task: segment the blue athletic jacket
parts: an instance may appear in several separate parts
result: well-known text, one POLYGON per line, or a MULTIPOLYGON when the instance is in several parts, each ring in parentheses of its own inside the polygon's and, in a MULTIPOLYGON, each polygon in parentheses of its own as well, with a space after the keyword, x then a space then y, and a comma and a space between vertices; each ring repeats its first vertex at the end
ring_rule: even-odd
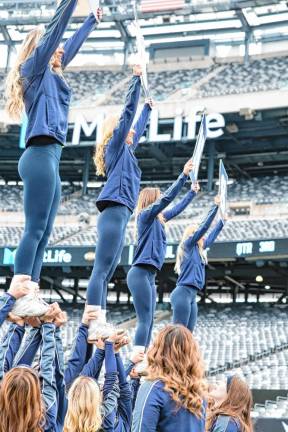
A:
MULTIPOLYGON (((51 360, 53 367, 50 371, 50 387, 48 387, 50 406, 47 413, 47 422, 45 431, 54 432, 58 432, 62 431, 67 410, 66 386, 65 379, 66 376, 70 385, 80 375, 98 378, 105 358, 105 366, 106 372, 103 393, 103 399, 102 410, 103 420, 102 429, 106 432, 125 432, 129 430, 125 427, 127 417, 131 423, 129 407, 131 397, 127 403, 127 394, 125 399, 125 392, 122 393, 123 401, 119 404, 119 397, 121 393, 121 388, 119 391, 117 365, 112 344, 107 342, 104 350, 97 349, 94 354, 85 365, 85 360, 93 353, 90 349, 91 345, 87 343, 88 327, 82 323, 79 327, 73 351, 69 360, 66 370, 64 368, 64 356, 60 329, 55 327, 54 336, 55 341, 54 362, 51 360)), ((36 353, 40 345, 43 354, 43 343, 41 333, 41 328, 32 328, 27 337, 24 346, 23 345, 15 358, 13 366, 24 365, 31 366, 36 353)))
MULTIPOLYGON (((163 195, 158 201, 141 211, 137 218, 137 234, 138 240, 132 265, 147 264, 152 265, 160 270, 164 262, 166 251, 166 237, 165 228, 157 216, 170 204, 179 192, 188 178, 183 172, 178 178, 163 195)), ((194 191, 190 191, 186 195, 180 202, 171 209, 163 213, 165 221, 168 221, 181 213, 191 201, 195 195, 194 191)))
POLYGON ((133 414, 132 432, 190 432, 205 432, 205 425, 206 407, 203 401, 203 415, 200 419, 184 408, 177 408, 175 403, 169 394, 169 393, 164 390, 164 383, 159 380, 157 381, 147 381, 142 384, 138 393, 133 414))
POLYGON ((219 415, 216 419, 212 427, 209 431, 210 432, 242 432, 241 427, 239 423, 235 418, 227 416, 221 415, 219 415))
MULTIPOLYGON (((53 323, 44 323, 41 327, 32 329, 29 333, 25 343, 21 345, 20 349, 14 359, 12 355, 6 358, 6 364, 10 370, 13 361, 13 366, 13 367, 22 365, 31 366, 40 344, 41 345, 40 354, 39 378, 41 383, 42 395, 45 407, 45 417, 46 421, 44 431, 47 432, 59 432, 62 430, 57 420, 58 414, 58 404, 59 400, 56 379, 56 374, 55 361, 57 349, 57 334, 58 330, 53 323)), ((15 351, 15 347, 20 344, 14 336, 14 350, 13 347, 13 339, 11 339, 10 348, 11 355, 15 351)), ((23 333, 24 327, 17 326, 17 331, 23 333)))
POLYGON ((0 328, 2 325, 11 311, 16 301, 16 300, 13 296, 8 293, 4 293, 0 298, 0 328))
MULTIPOLYGON (((41 135, 53 137, 58 141, 64 145, 66 139, 68 124, 68 112, 71 95, 71 91, 64 78, 52 71, 49 62, 55 51, 58 47, 77 3, 77 0, 62 0, 58 7, 54 16, 42 38, 30 57, 22 64, 20 73, 23 81, 23 90, 25 109, 28 119, 28 125, 25 139, 27 144, 30 138, 41 135)), ((94 28, 96 24, 96 20, 93 14, 90 14, 82 26, 72 37, 68 39, 64 45, 64 54, 62 60, 62 68, 64 69, 74 57, 89 34, 94 28)))
POLYGON ((112 201, 126 206, 133 212, 137 202, 140 187, 141 171, 134 153, 139 141, 145 130, 150 115, 151 109, 149 104, 145 104, 139 118, 134 127, 135 133, 132 146, 127 145, 126 142, 127 135, 132 126, 138 104, 140 93, 141 81, 139 76, 133 76, 130 85, 126 100, 124 109, 120 117, 118 125, 115 129, 112 137, 108 143, 105 150, 105 161, 107 180, 96 202, 100 212, 104 210, 105 201, 112 201))
MULTIPOLYGON (((192 286, 198 289, 203 289, 205 282, 205 264, 201 258, 197 242, 201 239, 208 230, 216 215, 218 210, 218 206, 214 205, 207 217, 202 223, 196 232, 184 242, 184 256, 180 268, 180 273, 178 277, 177 284, 178 285, 192 286)), ((220 220, 204 241, 203 249, 206 249, 210 247, 217 237, 224 225, 223 221, 220 220)))
POLYGON ((3 374, 10 370, 13 366, 13 362, 16 355, 20 348, 25 332, 25 326, 20 326, 13 323, 9 326, 8 330, 1 343, 1 349, 2 353, 0 355, 0 379, 2 378, 3 374))

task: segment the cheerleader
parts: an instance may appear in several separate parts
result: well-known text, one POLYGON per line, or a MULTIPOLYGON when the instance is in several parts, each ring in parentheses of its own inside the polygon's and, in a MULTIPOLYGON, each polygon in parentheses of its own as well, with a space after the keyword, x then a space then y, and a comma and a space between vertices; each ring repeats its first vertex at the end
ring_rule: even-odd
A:
POLYGON ((159 332, 147 354, 148 366, 146 379, 139 389, 133 414, 132 432, 189 432, 205 432, 206 403, 204 399, 205 395, 204 366, 199 347, 191 332, 182 326, 176 325, 169 325, 159 332))
POLYGON ((141 173, 135 153, 139 141, 145 130, 150 114, 152 106, 152 100, 147 100, 139 118, 134 127, 132 127, 139 100, 141 85, 141 76, 142 72, 140 66, 134 66, 133 73, 128 92, 124 109, 120 117, 114 116, 107 117, 103 125, 102 140, 96 145, 95 162, 97 175, 107 176, 107 180, 96 202, 100 214, 97 219, 97 228, 98 238, 93 269, 87 289, 87 304, 90 309, 97 312, 97 319, 90 322, 89 329, 89 340, 94 341, 100 336, 104 337, 114 333, 113 327, 106 322, 106 308, 107 286, 118 264, 124 246, 126 227, 136 205, 139 193, 141 173))
MULTIPOLYGON (((64 77, 63 71, 75 56, 90 33, 95 28, 96 22, 94 15, 90 14, 79 30, 61 47, 59 45, 75 8, 78 0, 62 0, 59 5, 53 18, 44 33, 42 27, 37 27, 28 33, 21 47, 15 63, 7 77, 6 91, 7 103, 6 108, 9 116, 20 121, 24 107, 28 120, 28 125, 25 139, 26 148, 19 161, 18 170, 24 185, 24 200, 25 228, 15 257, 14 274, 12 285, 25 275, 30 281, 31 293, 16 302, 13 313, 22 316, 39 316, 45 314, 48 306, 38 298, 38 286, 45 248, 51 234, 61 197, 61 181, 59 175, 59 163, 63 145, 65 144, 68 126, 68 114, 71 95, 71 91, 64 77)), ((97 10, 99 20, 102 15, 101 9, 97 10)))
POLYGON ((211 400, 211 406, 208 411, 206 431, 208 432, 253 432, 253 428, 251 414, 253 403, 251 391, 245 381, 235 374, 231 376, 228 376, 227 380, 212 386, 209 393, 211 400))
POLYGON ((173 310, 173 323, 181 324, 193 331, 196 324, 197 316, 197 307, 196 298, 198 291, 203 289, 205 282, 205 267, 208 263, 207 256, 207 250, 214 242, 224 226, 224 221, 221 219, 206 238, 203 237, 211 225, 218 211, 220 200, 219 196, 216 196, 214 205, 200 226, 194 225, 188 226, 184 232, 181 242, 178 248, 176 260, 175 270, 178 275, 177 285, 171 296, 171 303, 173 310))
MULTIPOLYGON (((160 197, 160 188, 146 188, 141 191, 138 202, 136 218, 137 228, 137 244, 132 266, 127 275, 127 281, 128 287, 133 297, 133 303, 136 311, 137 319, 137 325, 134 343, 134 353, 144 353, 150 342, 152 332, 154 312, 156 305, 156 290, 155 283, 156 271, 161 269, 164 262, 166 251, 166 242, 165 223, 180 214, 192 200, 199 188, 198 184, 190 191, 186 195, 179 203, 169 210, 163 211, 174 199, 184 185, 193 166, 192 160, 189 160, 185 165, 183 171, 178 178, 166 192, 160 197)), ((143 363, 137 366, 137 371, 145 364, 143 363)))

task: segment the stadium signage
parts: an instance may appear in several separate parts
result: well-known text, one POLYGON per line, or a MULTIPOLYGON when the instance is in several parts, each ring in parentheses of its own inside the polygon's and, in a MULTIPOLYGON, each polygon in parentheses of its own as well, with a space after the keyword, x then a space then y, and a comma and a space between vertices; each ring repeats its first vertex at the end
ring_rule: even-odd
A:
MULTIPOLYGON (((234 260, 238 258, 257 259, 261 257, 265 258, 288 257, 288 238, 282 239, 271 239, 247 242, 216 242, 208 252, 208 256, 209 260, 234 260)), ((88 267, 93 266, 95 255, 95 247, 91 246, 69 246, 67 247, 51 247, 47 248, 44 258, 44 266, 57 267, 88 267)), ((0 266, 12 266, 15 260, 16 248, 4 247, 0 249, 0 266)), ((119 264, 123 266, 128 266, 132 264, 135 249, 134 245, 124 246, 124 249, 119 264)), ((178 244, 169 243, 167 246, 165 260, 168 263, 175 263, 178 244)))
POLYGON ((239 256, 243 256, 252 255, 253 253, 257 253, 257 252, 261 254, 264 253, 271 253, 275 252, 275 241, 273 240, 269 241, 251 242, 245 242, 237 243, 236 246, 236 254, 239 258, 239 256))
MULTIPOLYGON (((173 140, 177 141, 184 139, 194 140, 197 135, 197 124, 201 122, 201 113, 204 107, 196 108, 191 111, 189 115, 185 115, 181 107, 176 108, 174 118, 170 119, 173 127, 172 133, 160 134, 159 131, 159 111, 155 108, 151 111, 150 124, 147 136, 147 140, 151 142, 165 142, 173 140), (187 134, 183 137, 183 124, 187 123, 187 134)), ((81 145, 81 134, 88 138, 94 135, 96 130, 96 143, 101 139, 101 126, 105 115, 98 114, 96 119, 89 123, 83 115, 84 114, 78 114, 73 127, 72 140, 71 145, 81 145)), ((211 113, 206 115, 207 134, 207 138, 214 139, 224 135, 225 120, 222 114, 218 113, 211 113)))
POLYGON ((68 252, 64 249, 58 249, 54 250, 50 249, 46 251, 44 255, 44 262, 47 263, 62 263, 64 264, 71 263, 72 259, 72 254, 68 252))
MULTIPOLYGON (((43 263, 48 264, 66 264, 71 263, 72 259, 72 254, 68 252, 64 249, 48 249, 45 251, 43 263)), ((9 266, 14 265, 15 259, 15 257, 17 250, 16 248, 12 249, 6 247, 3 251, 2 263, 3 265, 7 265, 9 266)))

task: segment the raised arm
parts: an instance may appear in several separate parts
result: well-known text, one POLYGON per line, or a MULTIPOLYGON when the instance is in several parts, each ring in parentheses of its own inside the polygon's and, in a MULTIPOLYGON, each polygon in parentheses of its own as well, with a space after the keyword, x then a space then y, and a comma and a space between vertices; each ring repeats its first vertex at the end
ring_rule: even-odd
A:
POLYGON ((191 247, 201 239, 208 230, 212 223, 217 213, 218 209, 218 205, 214 203, 214 205, 203 222, 201 224, 199 228, 195 231, 193 235, 188 238, 185 242, 186 247, 191 247))
POLYGON ((141 212, 141 216, 147 220, 147 221, 151 221, 169 205, 174 199, 180 191, 183 186, 184 185, 193 166, 191 159, 185 165, 183 171, 176 180, 166 191, 157 201, 145 209, 141 212))
POLYGON ((150 117, 151 109, 151 105, 147 102, 146 102, 143 107, 142 111, 137 121, 134 126, 135 133, 133 139, 133 143, 131 147, 134 152, 137 147, 140 139, 144 133, 148 122, 150 117))
POLYGON ((57 425, 62 429, 64 425, 65 415, 66 415, 68 402, 66 396, 65 376, 64 359, 64 354, 62 341, 61 330, 61 326, 67 322, 67 318, 66 313, 61 311, 54 322, 56 326, 55 337, 56 346, 55 357, 55 379, 57 391, 57 405, 58 409, 57 414, 57 425))
POLYGON ((71 353, 65 372, 65 381, 67 388, 71 385, 75 378, 79 376, 85 364, 88 362, 92 355, 93 351, 93 346, 87 342, 89 321, 96 318, 95 312, 87 310, 86 306, 82 317, 82 321, 79 327, 73 346, 71 353))
POLYGON ((6 319, 9 313, 12 309, 15 303, 16 299, 14 296, 9 293, 5 293, 4 295, 0 297, 0 326, 2 326, 2 325, 6 319))
POLYGON ((25 326, 12 323, 9 327, 8 333, 2 343, 2 348, 4 351, 4 374, 12 368, 14 359, 19 349, 25 333, 25 326))
POLYGON ((166 222, 179 215, 192 201, 196 194, 193 190, 190 190, 177 204, 170 209, 169 209, 162 213, 166 222))
MULTIPOLYGON (((57 8, 54 16, 48 26, 43 36, 40 40, 31 57, 26 62, 24 69, 28 68, 32 75, 41 73, 47 66, 56 49, 57 49, 60 43, 77 3, 77 0, 61 0, 61 1, 57 8)), ((27 73, 23 74, 27 76, 27 73)))
POLYGON ((130 427, 132 416, 132 396, 130 387, 127 381, 127 378, 124 366, 121 357, 119 353, 115 354, 116 359, 119 381, 120 393, 120 397, 118 401, 118 417, 119 415, 126 426, 126 431, 130 427))
POLYGON ((119 387, 117 383, 117 367, 116 360, 114 352, 114 347, 112 342, 106 341, 105 344, 105 378, 103 390, 103 401, 102 405, 103 417, 103 423, 102 428, 106 431, 114 431, 114 427, 117 416, 118 400, 120 395, 119 391, 119 387))
POLYGON ((213 229, 211 231, 207 237, 204 241, 204 249, 208 248, 212 245, 223 228, 224 227, 224 223, 222 219, 220 219, 213 229))
POLYGON ((89 35, 95 28, 97 23, 94 14, 91 13, 86 19, 82 25, 65 43, 63 48, 64 52, 62 59, 62 66, 64 70, 67 66, 73 59, 80 49, 82 45, 85 41, 89 35))
POLYGON ((25 338, 25 342, 21 347, 16 356, 14 361, 13 366, 23 365, 30 366, 32 365, 33 361, 42 341, 41 328, 35 327, 30 330, 27 337, 25 338))
POLYGON ((19 348, 24 332, 24 329, 20 329, 20 327, 15 324, 10 324, 8 331, 1 342, 0 347, 0 381, 3 377, 4 373, 11 369, 14 357, 19 348), (19 327, 19 331, 17 333, 17 327, 19 327))
POLYGON ((42 383, 42 396, 45 404, 46 426, 45 424, 46 430, 56 430, 58 409, 57 402, 57 389, 55 379, 55 356, 56 352, 55 331, 55 325, 51 322, 46 322, 41 326, 42 346, 40 358, 40 371, 39 376, 42 383))
POLYGON ((134 74, 130 82, 129 89, 126 98, 125 105, 119 120, 118 124, 114 130, 113 135, 108 145, 108 149, 116 153, 125 145, 125 141, 129 131, 131 129, 132 125, 136 112, 139 100, 141 86, 140 71, 138 76, 134 74))
POLYGON ((97 348, 94 354, 91 358, 84 366, 80 374, 81 375, 95 378, 97 380, 99 377, 101 371, 105 356, 105 352, 104 349, 101 349, 97 348))
POLYGON ((81 323, 78 330, 67 366, 65 370, 65 378, 66 386, 69 387, 72 383, 80 374, 87 360, 87 351, 90 347, 89 348, 87 340, 88 334, 88 325, 81 323))

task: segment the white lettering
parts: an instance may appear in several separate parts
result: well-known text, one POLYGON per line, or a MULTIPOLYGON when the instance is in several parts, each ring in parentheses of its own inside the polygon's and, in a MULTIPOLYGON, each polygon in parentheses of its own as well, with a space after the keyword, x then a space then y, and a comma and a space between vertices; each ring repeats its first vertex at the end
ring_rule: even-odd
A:
POLYGON ((94 133, 96 128, 96 138, 95 142, 98 142, 101 138, 101 125, 103 121, 104 117, 104 113, 98 115, 96 119, 92 123, 88 124, 86 120, 82 114, 79 114, 79 115, 76 119, 74 126, 72 138, 72 145, 79 145, 80 143, 81 131, 83 130, 85 137, 89 137, 94 133))
POLYGON ((163 135, 158 134, 158 116, 159 114, 157 109, 153 109, 151 113, 150 120, 149 140, 153 142, 158 141, 158 142, 169 141, 171 140, 171 135, 169 134, 161 134, 163 135))
POLYGON ((57 249, 55 250, 50 249, 46 251, 44 255, 44 263, 71 263, 72 259, 72 255, 69 253, 64 249, 60 249, 60 250, 57 249))
POLYGON ((270 252, 274 252, 275 250, 275 241, 261 241, 259 245, 259 252, 261 253, 270 252))
POLYGON ((197 108, 191 111, 190 115, 186 117, 186 121, 188 124, 187 138, 190 139, 195 139, 196 137, 196 125, 201 122, 202 116, 201 112, 203 112, 204 108, 205 107, 197 107, 197 108))
POLYGON ((180 108, 176 108, 174 123, 173 138, 175 140, 181 140, 182 136, 182 131, 183 117, 182 119, 183 110, 180 108))
POLYGON ((216 113, 212 113, 214 114, 209 114, 206 116, 207 132, 207 137, 210 138, 217 138, 223 135, 224 133, 223 129, 222 129, 225 125, 225 120, 222 114, 216 113))
POLYGON ((237 243, 236 248, 236 254, 239 256, 243 255, 252 254, 253 250, 253 243, 251 242, 247 242, 243 243, 237 243))
MULTIPOLYGON (((196 135, 197 123, 201 122, 203 107, 198 107, 192 110, 189 116, 184 117, 183 110, 180 106, 175 108, 175 115, 173 121, 173 133, 161 134, 158 133, 159 127, 159 111, 154 108, 151 113, 149 131, 147 136, 149 141, 156 142, 161 142, 173 140, 181 140, 182 134, 183 121, 188 122, 187 138, 192 140, 196 139, 197 133, 196 135)), ((91 137, 96 129, 96 142, 100 141, 102 132, 101 127, 104 117, 104 112, 99 112, 96 118, 91 122, 87 122, 86 118, 81 113, 76 117, 72 137, 72 145, 79 145, 81 142, 81 133, 83 133, 85 137, 91 137)), ((225 125, 225 120, 222 114, 216 113, 206 115, 207 133, 207 138, 216 138, 224 134, 223 128, 225 125)), ((142 136, 141 141, 146 140, 142 136)))

